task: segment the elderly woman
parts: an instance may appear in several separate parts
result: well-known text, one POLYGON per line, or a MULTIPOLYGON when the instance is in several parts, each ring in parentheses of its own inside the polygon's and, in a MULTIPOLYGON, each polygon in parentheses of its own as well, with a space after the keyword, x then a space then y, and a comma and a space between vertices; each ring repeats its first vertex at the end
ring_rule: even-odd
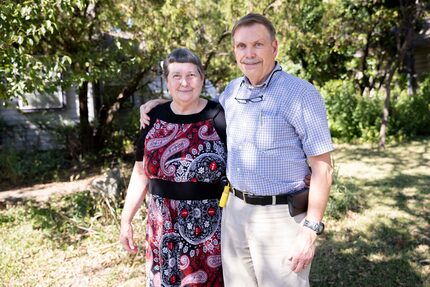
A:
POLYGON ((204 83, 203 67, 198 57, 188 49, 181 48, 173 51, 164 62, 164 74, 172 101, 159 105, 150 112, 151 124, 142 130, 136 149, 136 160, 128 188, 121 223, 120 241, 125 249, 130 252, 138 252, 133 239, 132 219, 141 205, 149 188, 146 234, 146 258, 148 286, 223 286, 220 250, 220 233, 221 211, 218 206, 220 194, 220 178, 225 175, 226 161, 226 140, 224 112, 219 104, 199 97, 204 83))

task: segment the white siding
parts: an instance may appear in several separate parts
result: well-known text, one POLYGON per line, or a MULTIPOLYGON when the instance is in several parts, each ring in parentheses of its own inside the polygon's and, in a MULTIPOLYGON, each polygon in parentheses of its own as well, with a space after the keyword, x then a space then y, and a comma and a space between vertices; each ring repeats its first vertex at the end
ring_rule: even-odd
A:
POLYGON ((0 116, 1 124, 7 127, 0 136, 0 145, 20 149, 31 149, 42 150, 51 149, 58 146, 55 139, 54 131, 54 127, 63 124, 71 124, 79 121, 79 103, 78 98, 73 88, 65 93, 65 106, 61 109, 54 109, 40 110, 29 112, 24 112, 18 109, 18 100, 11 101, 7 107, 0 107, 0 116))

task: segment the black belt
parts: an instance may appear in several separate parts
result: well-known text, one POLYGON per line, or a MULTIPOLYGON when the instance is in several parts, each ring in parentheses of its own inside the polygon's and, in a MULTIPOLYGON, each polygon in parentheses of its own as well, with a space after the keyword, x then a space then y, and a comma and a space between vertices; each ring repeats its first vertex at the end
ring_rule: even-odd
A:
POLYGON ((237 197, 241 199, 246 203, 254 205, 269 205, 284 204, 288 204, 289 212, 292 217, 302 213, 306 212, 308 207, 308 202, 309 190, 308 188, 292 193, 278 195, 272 196, 262 196, 254 195, 238 190, 234 188, 231 188, 233 194, 237 197))
POLYGON ((150 179, 149 184, 149 190, 151 194, 159 195, 164 198, 174 199, 179 200, 195 200, 214 199, 218 199, 220 198, 223 186, 221 183, 190 182, 176 182, 168 181, 157 179, 150 179))
POLYGON ((254 205, 269 205, 284 204, 288 204, 289 201, 291 196, 290 194, 285 194, 270 196, 263 196, 255 195, 241 191, 237 189, 233 188, 231 188, 233 194, 237 197, 241 199, 246 203, 254 205))

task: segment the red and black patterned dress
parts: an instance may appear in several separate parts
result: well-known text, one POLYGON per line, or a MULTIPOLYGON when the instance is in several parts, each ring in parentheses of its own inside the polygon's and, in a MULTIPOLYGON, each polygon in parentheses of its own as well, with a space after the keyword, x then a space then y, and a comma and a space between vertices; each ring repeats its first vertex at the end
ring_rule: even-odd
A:
POLYGON ((146 174, 150 180, 150 189, 146 235, 146 261, 148 286, 223 286, 220 238, 221 210, 218 206, 221 191, 220 178, 225 175, 226 163, 225 122, 224 112, 219 104, 209 101, 201 113, 190 115, 176 115, 171 111, 170 102, 159 106, 150 112, 151 123, 142 133, 137 143, 136 159, 143 162, 146 174))

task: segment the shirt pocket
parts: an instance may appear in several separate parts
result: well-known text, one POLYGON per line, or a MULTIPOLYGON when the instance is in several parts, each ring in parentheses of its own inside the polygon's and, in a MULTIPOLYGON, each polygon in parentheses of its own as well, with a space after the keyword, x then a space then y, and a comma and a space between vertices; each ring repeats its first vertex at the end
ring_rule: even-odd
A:
POLYGON ((275 115, 262 112, 259 117, 258 126, 256 130, 256 147, 262 151, 266 151, 277 150, 285 145, 285 141, 288 137, 285 133, 288 125, 284 118, 278 115, 275 115))

